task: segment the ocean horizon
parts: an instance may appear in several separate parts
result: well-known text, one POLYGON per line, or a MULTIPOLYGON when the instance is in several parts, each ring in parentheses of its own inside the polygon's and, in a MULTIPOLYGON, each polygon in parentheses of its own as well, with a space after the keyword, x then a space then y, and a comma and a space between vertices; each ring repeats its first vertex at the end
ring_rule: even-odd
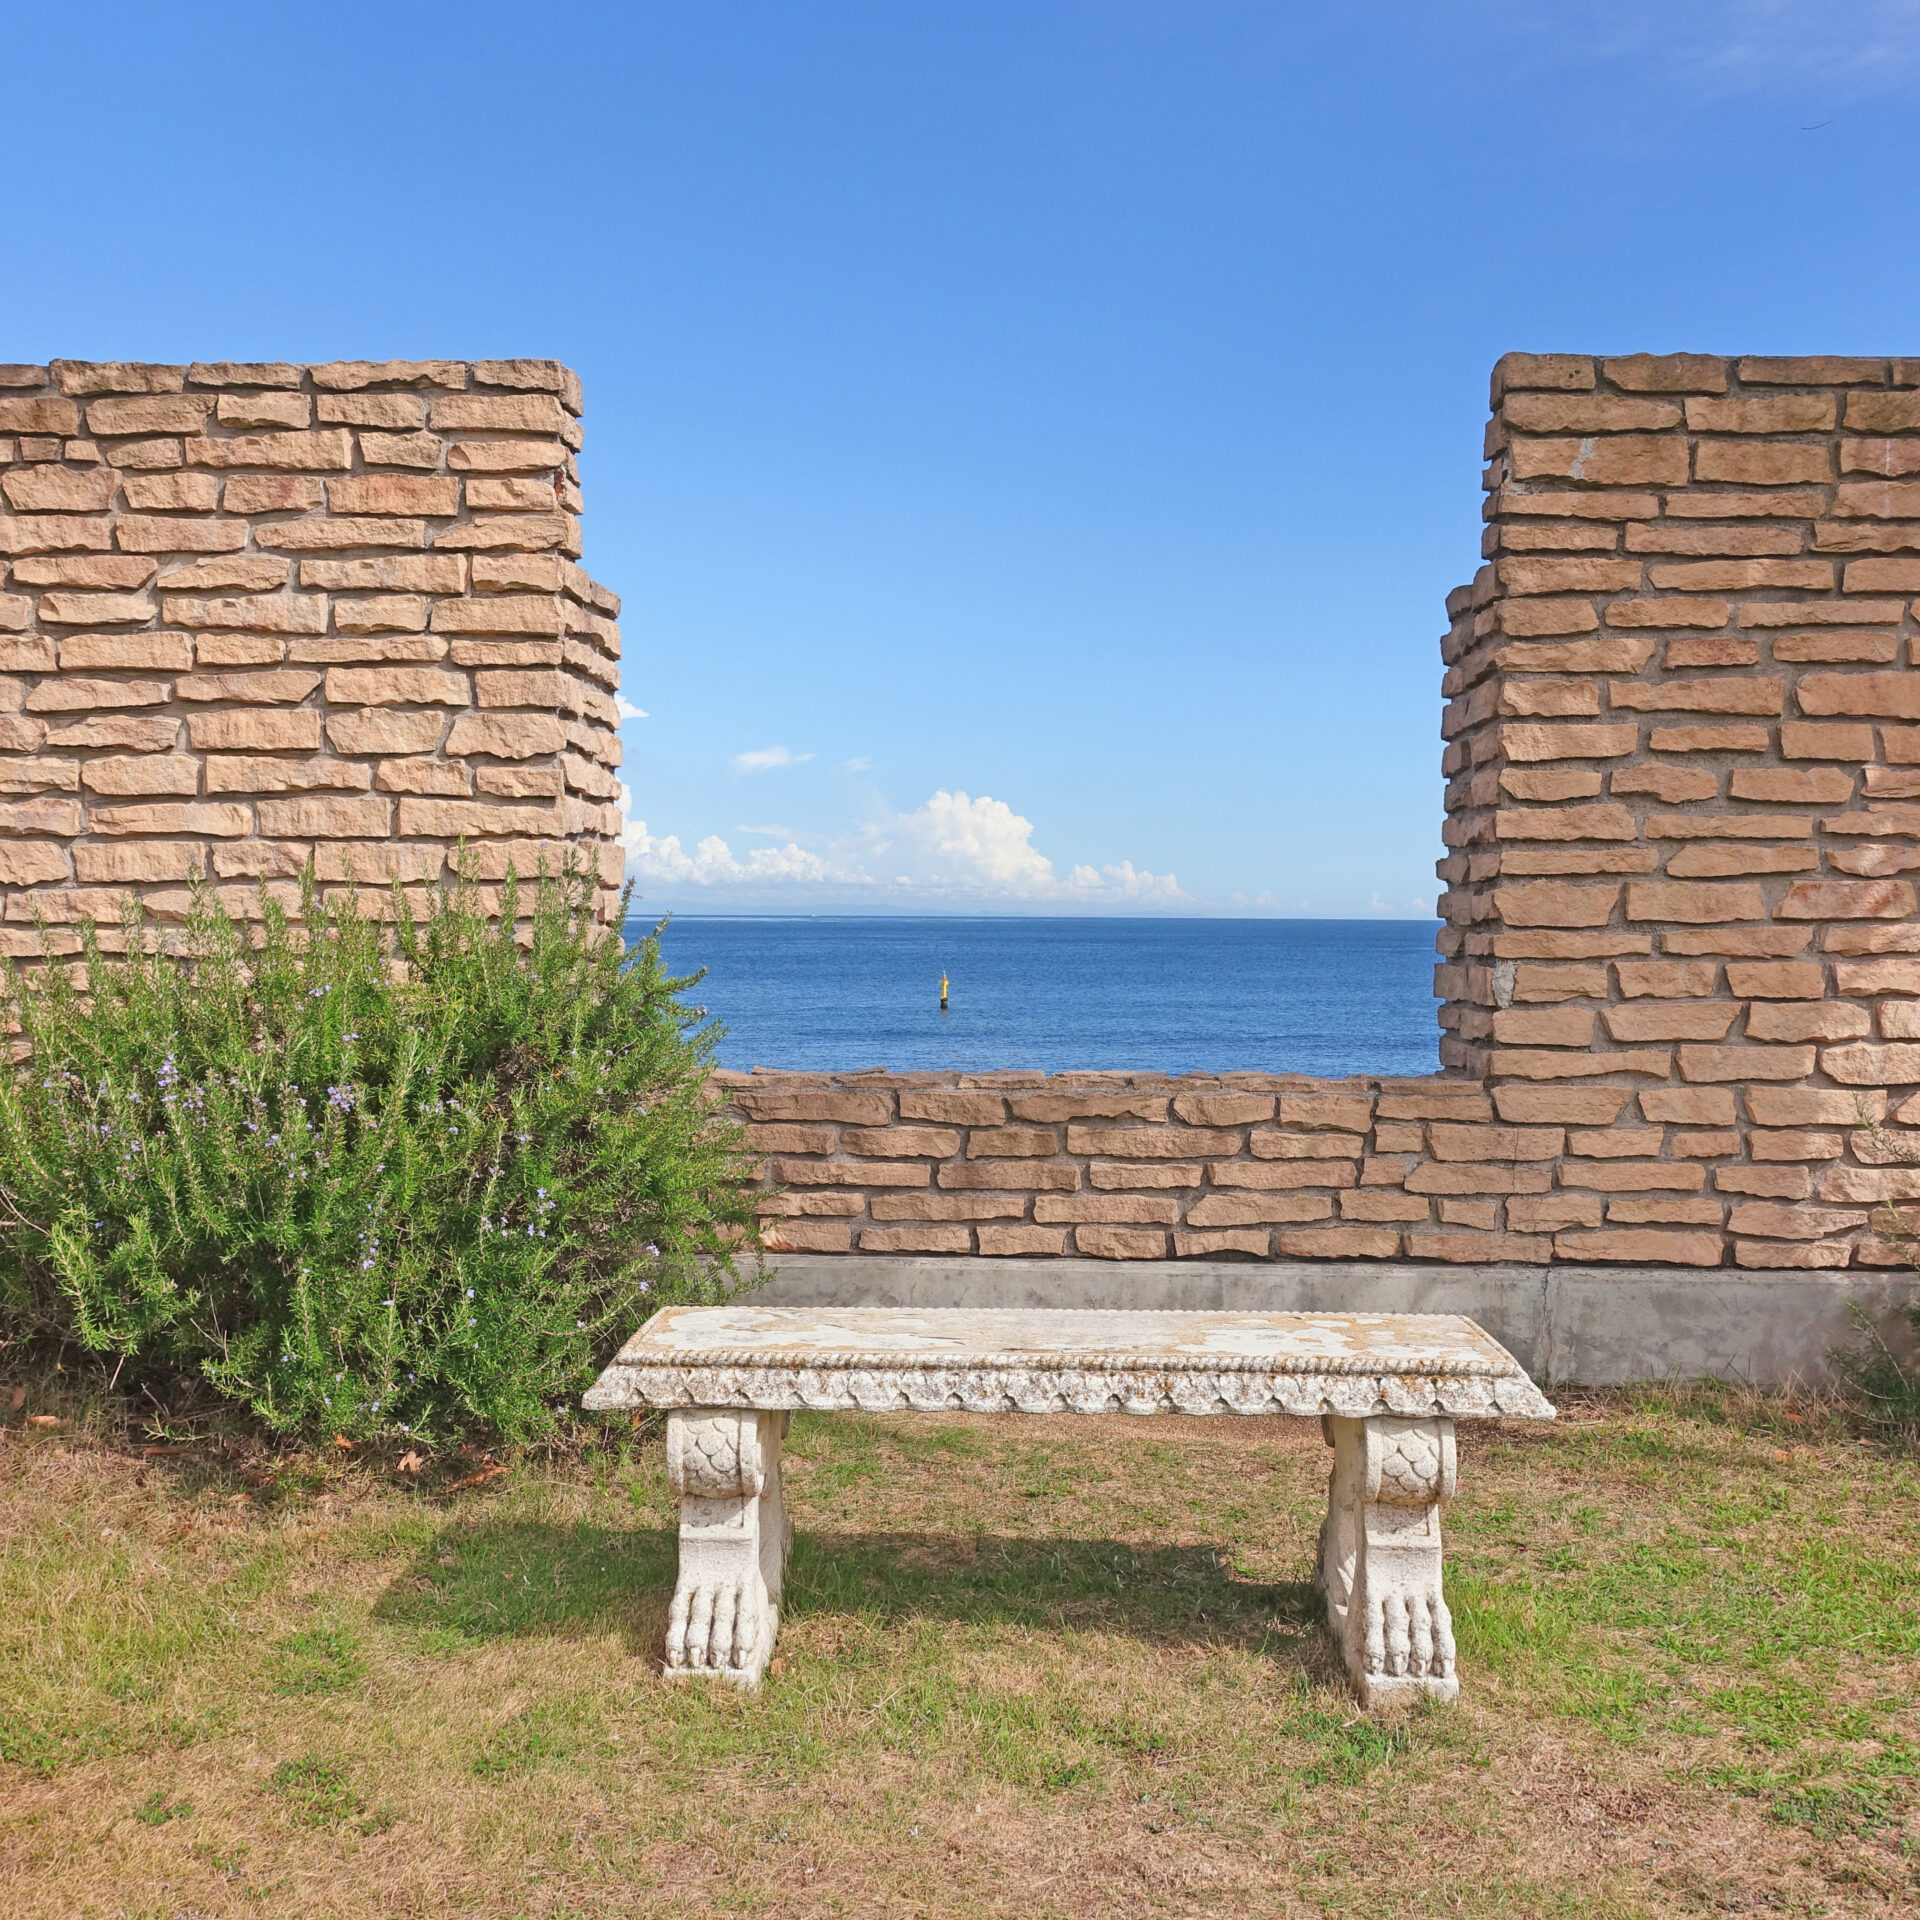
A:
MULTIPOLYGON (((1437 1072, 1439 1034, 1432 985, 1435 921, 837 913, 674 915, 662 933, 662 958, 673 973, 706 972, 689 997, 726 1028, 716 1055, 724 1067, 802 1070, 1090 1070, 1295 1072, 1319 1076, 1437 1072), (942 974, 950 983, 947 1010, 938 1003, 942 974)), ((644 937, 656 923, 637 915, 623 929, 630 942, 644 937)))

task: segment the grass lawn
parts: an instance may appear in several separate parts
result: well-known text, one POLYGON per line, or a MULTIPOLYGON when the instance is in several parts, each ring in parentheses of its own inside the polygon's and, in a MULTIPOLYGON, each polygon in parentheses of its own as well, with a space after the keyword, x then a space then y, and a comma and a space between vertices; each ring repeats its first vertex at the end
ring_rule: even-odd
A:
POLYGON ((1912 1913, 1920 1880, 1920 1471, 1823 1410, 1708 1394, 1567 1397, 1556 1429, 1460 1427, 1461 1496, 1446 1518, 1463 1694, 1458 1707, 1363 1717, 1342 1682, 1308 1585, 1328 1457, 1311 1422, 800 1416, 786 1454, 796 1539, 775 1671, 755 1697, 657 1677, 675 1546, 657 1432, 485 1477, 472 1457, 406 1481, 385 1461, 198 1448, 145 1461, 70 1409, 60 1428, 23 1427, 33 1397, 0 1430, 0 1910, 27 1916, 402 1915, 1548 1915, 1912 1913))

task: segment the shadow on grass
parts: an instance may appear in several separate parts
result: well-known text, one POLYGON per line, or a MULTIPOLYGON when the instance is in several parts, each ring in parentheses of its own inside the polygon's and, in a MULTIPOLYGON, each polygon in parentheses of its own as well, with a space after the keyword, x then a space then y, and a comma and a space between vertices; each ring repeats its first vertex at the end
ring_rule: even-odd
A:
MULTIPOLYGON (((1111 1540, 1052 1540, 920 1533, 800 1535, 795 1537, 781 1610, 786 1623, 842 1614, 881 1624, 920 1617, 957 1623, 1118 1631, 1161 1643, 1276 1650, 1311 1633, 1320 1612, 1310 1582, 1262 1583, 1241 1578, 1221 1551, 1201 1545, 1142 1550, 1111 1540)), ((637 1657, 659 1658, 677 1564, 677 1540, 668 1529, 618 1530, 595 1525, 478 1518, 444 1527, 375 1603, 374 1619, 422 1632, 430 1650, 450 1653, 511 1637, 617 1635, 637 1657)))

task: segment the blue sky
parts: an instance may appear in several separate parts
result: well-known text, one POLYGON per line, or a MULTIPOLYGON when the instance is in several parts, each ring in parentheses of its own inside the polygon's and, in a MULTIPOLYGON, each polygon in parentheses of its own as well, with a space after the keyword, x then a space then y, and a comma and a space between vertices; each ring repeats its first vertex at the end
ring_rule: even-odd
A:
POLYGON ((586 380, 587 563, 624 597, 630 839, 648 903, 704 911, 789 909, 1425 913, 1439 844, 1438 645, 1443 594, 1478 564, 1479 451, 1488 369, 1503 349, 1920 352, 1915 119, 1920 0, 1785 5, 1585 0, 1256 5, 1217 0, 559 5, 4 5, 0 65, 13 81, 0 278, 0 359, 561 356, 586 380))

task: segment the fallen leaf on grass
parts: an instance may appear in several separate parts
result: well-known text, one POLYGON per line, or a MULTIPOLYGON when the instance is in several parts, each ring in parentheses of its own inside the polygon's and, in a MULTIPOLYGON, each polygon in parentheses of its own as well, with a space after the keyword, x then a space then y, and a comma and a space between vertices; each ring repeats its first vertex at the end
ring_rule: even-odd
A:
POLYGON ((424 1459, 417 1451, 409 1450, 399 1461, 396 1466, 396 1472, 412 1475, 418 1474, 425 1465, 424 1459))
POLYGON ((144 1446, 141 1450, 141 1458, 148 1459, 184 1454, 191 1451, 190 1446, 179 1444, 156 1443, 144 1446))
POLYGON ((17 1385, 10 1389, 9 1403, 11 1410, 18 1411, 24 1406, 27 1395, 27 1390, 25 1386, 17 1385))
POLYGON ((471 1488, 495 1477, 504 1475, 508 1470, 504 1465, 494 1464, 452 1483, 448 1490, 455 1491, 471 1488))
POLYGON ((338 1450, 352 1450, 354 1443, 343 1435, 337 1435, 332 1446, 338 1450))
POLYGON ((46 1414, 27 1416, 25 1424, 34 1427, 48 1428, 60 1426, 62 1422, 59 1417, 46 1414))

